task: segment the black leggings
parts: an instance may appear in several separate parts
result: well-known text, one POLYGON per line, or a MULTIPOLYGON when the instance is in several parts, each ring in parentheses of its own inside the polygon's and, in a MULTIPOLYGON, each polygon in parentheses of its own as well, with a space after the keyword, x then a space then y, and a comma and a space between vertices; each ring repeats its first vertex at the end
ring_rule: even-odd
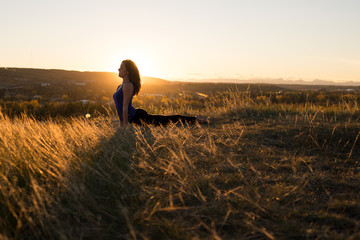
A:
POLYGON ((196 117, 191 117, 179 115, 172 115, 168 116, 160 115, 154 115, 148 114, 145 110, 141 109, 136 109, 136 111, 135 115, 130 121, 130 122, 138 125, 142 125, 143 123, 148 124, 161 125, 165 125, 171 122, 175 123, 179 121, 183 123, 186 123, 195 124, 196 120, 196 117))

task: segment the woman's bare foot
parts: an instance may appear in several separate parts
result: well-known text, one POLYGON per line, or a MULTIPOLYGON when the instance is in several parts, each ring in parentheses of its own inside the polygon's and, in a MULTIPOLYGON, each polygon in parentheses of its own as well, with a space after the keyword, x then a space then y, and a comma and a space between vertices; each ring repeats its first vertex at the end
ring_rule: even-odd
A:
POLYGON ((200 124, 209 124, 209 120, 206 118, 200 115, 198 116, 196 116, 196 121, 200 124))

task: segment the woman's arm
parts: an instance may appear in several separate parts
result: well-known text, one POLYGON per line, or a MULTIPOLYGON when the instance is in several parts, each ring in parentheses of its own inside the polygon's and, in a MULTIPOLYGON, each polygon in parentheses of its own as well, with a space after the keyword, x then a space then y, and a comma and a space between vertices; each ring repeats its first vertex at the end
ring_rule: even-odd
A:
POLYGON ((122 127, 126 127, 128 123, 128 111, 130 100, 133 94, 133 90, 134 88, 132 83, 128 82, 129 83, 124 83, 122 88, 123 94, 123 122, 120 123, 122 127))
POLYGON ((120 123, 120 128, 122 125, 122 109, 123 101, 122 103, 123 98, 122 95, 124 94, 121 94, 121 100, 120 97, 120 92, 117 90, 119 90, 119 86, 113 96, 114 102, 115 102, 116 110, 118 114, 120 123))

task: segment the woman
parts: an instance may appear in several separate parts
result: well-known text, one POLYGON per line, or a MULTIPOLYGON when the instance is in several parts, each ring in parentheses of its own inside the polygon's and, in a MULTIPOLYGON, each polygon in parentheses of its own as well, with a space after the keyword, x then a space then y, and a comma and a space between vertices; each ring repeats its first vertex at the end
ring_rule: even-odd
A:
POLYGON ((201 117, 193 117, 178 115, 165 116, 163 115, 152 115, 148 114, 145 110, 141 109, 135 109, 132 105, 132 100, 133 96, 138 94, 140 90, 141 86, 141 81, 139 71, 136 65, 133 61, 129 60, 124 60, 121 64, 119 70, 119 75, 123 80, 122 84, 119 86, 113 96, 118 114, 120 119, 120 127, 127 127, 128 123, 132 123, 140 125, 144 123, 147 124, 163 125, 167 124, 171 122, 176 122, 180 121, 184 123, 189 123, 193 124, 197 122, 202 123, 208 123, 208 120, 201 117))

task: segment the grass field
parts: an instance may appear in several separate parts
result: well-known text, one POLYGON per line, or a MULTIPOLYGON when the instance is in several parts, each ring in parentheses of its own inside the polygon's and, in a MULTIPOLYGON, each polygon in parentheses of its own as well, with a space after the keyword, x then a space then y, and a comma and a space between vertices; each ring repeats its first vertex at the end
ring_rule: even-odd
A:
POLYGON ((64 120, 51 120, 40 122, 26 116, 14 119, 0 116, 0 238, 5 239, 360 239, 360 217, 360 112, 356 104, 324 107, 309 104, 301 105, 271 104, 267 102, 253 102, 238 90, 222 93, 199 109, 189 108, 184 105, 168 106, 166 112, 155 105, 148 106, 148 110, 155 112, 189 114, 202 114, 210 117, 211 124, 193 126, 174 124, 164 127, 131 127, 127 129, 117 129, 117 117, 75 118, 64 120))

